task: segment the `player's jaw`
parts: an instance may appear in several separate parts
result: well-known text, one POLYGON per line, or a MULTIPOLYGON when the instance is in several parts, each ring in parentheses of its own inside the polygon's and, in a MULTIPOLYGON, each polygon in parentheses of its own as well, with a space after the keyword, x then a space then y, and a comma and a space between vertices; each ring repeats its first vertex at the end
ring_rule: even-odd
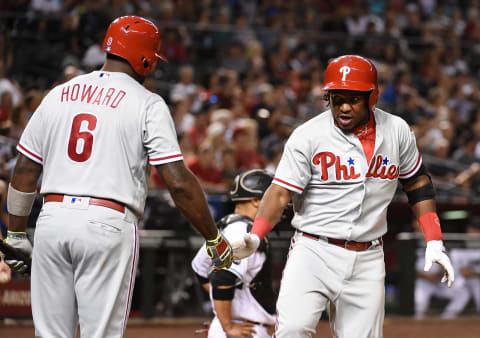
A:
POLYGON ((369 118, 368 101, 368 97, 364 92, 350 91, 336 91, 330 93, 330 102, 334 119, 338 127, 344 131, 348 132, 367 123, 369 118))

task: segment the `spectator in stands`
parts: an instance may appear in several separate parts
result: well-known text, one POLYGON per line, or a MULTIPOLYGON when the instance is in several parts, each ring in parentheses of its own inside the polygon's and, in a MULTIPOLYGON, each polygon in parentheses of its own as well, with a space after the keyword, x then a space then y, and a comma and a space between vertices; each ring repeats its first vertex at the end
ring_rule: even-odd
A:
POLYGON ((225 50, 225 55, 221 59, 221 63, 220 65, 222 68, 235 70, 240 76, 245 75, 248 69, 248 62, 244 53, 245 47, 241 41, 233 40, 228 45, 225 50))
POLYGON ((237 169, 241 170, 258 169, 262 169, 265 167, 266 163, 264 156, 257 151, 258 143, 257 125, 255 121, 251 119, 245 119, 234 129, 233 136, 233 142, 235 149, 235 160, 237 164, 237 169))
POLYGON ((179 62, 185 60, 187 55, 187 51, 183 40, 178 30, 173 28, 169 28, 164 30, 163 35, 163 40, 161 46, 161 53, 171 62, 179 62))
POLYGON ((192 101, 191 97, 187 96, 183 96, 177 95, 171 103, 171 107, 173 119, 176 129, 177 133, 182 134, 189 130, 193 128, 196 120, 195 115, 200 113, 196 110, 194 115, 191 111, 192 107, 192 101))
POLYGON ((82 61, 82 65, 87 72, 99 69, 104 64, 105 60, 105 53, 102 49, 102 45, 104 36, 104 32, 102 31, 97 33, 97 38, 96 43, 89 46, 83 56, 82 61))
POLYGON ((0 125, 2 125, 2 129, 5 127, 3 126, 7 121, 11 119, 13 112, 14 107, 13 102, 12 94, 8 91, 5 91, 1 93, 0 98, 0 125))
POLYGON ((241 172, 238 167, 235 155, 235 150, 233 146, 229 145, 225 147, 222 153, 222 176, 224 181, 227 186, 232 183, 235 176, 241 172))
POLYGON ((199 110, 191 113, 193 114, 194 118, 193 126, 189 128, 189 129, 185 131, 187 137, 189 137, 190 141, 195 148, 198 149, 200 145, 205 139, 207 136, 207 131, 209 124, 209 116, 211 105, 206 101, 199 110))
POLYGON ((170 94, 170 99, 175 102, 188 96, 193 98, 197 93, 197 86, 194 82, 194 70, 193 66, 189 65, 184 65, 179 68, 178 73, 178 81, 173 87, 170 94))
POLYGON ((20 105, 23 98, 22 95, 22 90, 19 84, 14 80, 6 76, 6 65, 4 60, 0 57, 0 97, 4 92, 8 92, 11 94, 12 102, 13 106, 17 106, 20 105))
POLYGON ((197 156, 193 157, 190 161, 186 163, 188 167, 196 176, 199 180, 201 186, 206 192, 215 193, 227 192, 227 186, 223 183, 222 172, 214 165, 216 164, 215 157, 215 149, 209 139, 200 144, 197 156))

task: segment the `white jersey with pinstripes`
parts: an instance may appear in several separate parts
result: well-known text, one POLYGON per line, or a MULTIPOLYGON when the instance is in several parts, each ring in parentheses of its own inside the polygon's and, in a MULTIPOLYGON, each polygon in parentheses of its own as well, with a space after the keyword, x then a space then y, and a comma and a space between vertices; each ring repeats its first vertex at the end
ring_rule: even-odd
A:
POLYGON ((292 224, 298 230, 309 233, 327 237, 357 241, 371 241, 385 234, 387 230, 386 212, 397 188, 399 178, 405 179, 414 175, 423 161, 416 145, 415 136, 404 119, 374 108, 376 131, 374 152, 369 165, 359 138, 352 133, 345 133, 335 125, 331 111, 328 110, 298 127, 292 134, 286 144, 284 152, 275 174, 274 183, 298 194, 294 198, 295 215, 292 224))
POLYGON ((25 130, 17 147, 22 154, 43 166, 41 194, 54 193, 112 199, 125 204, 139 215, 143 214, 147 188, 147 182, 149 165, 158 165, 183 159, 178 142, 174 126, 168 107, 160 96, 149 91, 127 74, 116 72, 96 71, 77 77, 51 90, 34 113, 25 130))

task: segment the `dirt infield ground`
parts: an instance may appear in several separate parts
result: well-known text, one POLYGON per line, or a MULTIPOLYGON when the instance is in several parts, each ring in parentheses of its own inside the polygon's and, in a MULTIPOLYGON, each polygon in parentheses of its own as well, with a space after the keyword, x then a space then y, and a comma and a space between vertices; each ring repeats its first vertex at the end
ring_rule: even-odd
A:
MULTIPOLYGON (((384 338, 480 338, 480 316, 473 317, 464 317, 453 320, 443 320, 435 318, 420 320, 404 317, 390 317, 386 318, 384 328, 384 338)), ((194 318, 196 319, 159 319, 148 321, 133 319, 130 321, 124 338, 189 338, 194 337, 203 338, 206 336, 199 334, 195 335, 194 331, 202 327, 202 319, 194 318)), ((30 322, 11 322, 6 324, 0 325, 0 338, 32 338, 34 335, 34 330, 30 322)), ((326 337, 331 337, 330 329, 327 321, 323 321, 319 324, 315 338, 326 337)))

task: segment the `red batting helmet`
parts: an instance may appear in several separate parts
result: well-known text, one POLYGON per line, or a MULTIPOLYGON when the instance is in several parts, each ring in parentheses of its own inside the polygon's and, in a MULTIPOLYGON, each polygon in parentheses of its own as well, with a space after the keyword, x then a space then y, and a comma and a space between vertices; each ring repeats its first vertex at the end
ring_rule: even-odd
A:
POLYGON ((370 110, 373 106, 377 102, 379 93, 378 91, 377 76, 377 72, 373 63, 367 59, 356 55, 345 55, 335 59, 328 64, 325 73, 325 80, 323 88, 325 90, 341 90, 366 91, 370 92, 369 102, 368 102, 370 110))
POLYGON ((111 23, 105 36, 102 49, 106 52, 120 57, 128 61, 136 73, 143 76, 149 75, 155 68, 158 58, 166 62, 168 60, 159 52, 161 41, 161 34, 158 28, 150 21, 138 16, 124 16, 116 19, 111 23))

